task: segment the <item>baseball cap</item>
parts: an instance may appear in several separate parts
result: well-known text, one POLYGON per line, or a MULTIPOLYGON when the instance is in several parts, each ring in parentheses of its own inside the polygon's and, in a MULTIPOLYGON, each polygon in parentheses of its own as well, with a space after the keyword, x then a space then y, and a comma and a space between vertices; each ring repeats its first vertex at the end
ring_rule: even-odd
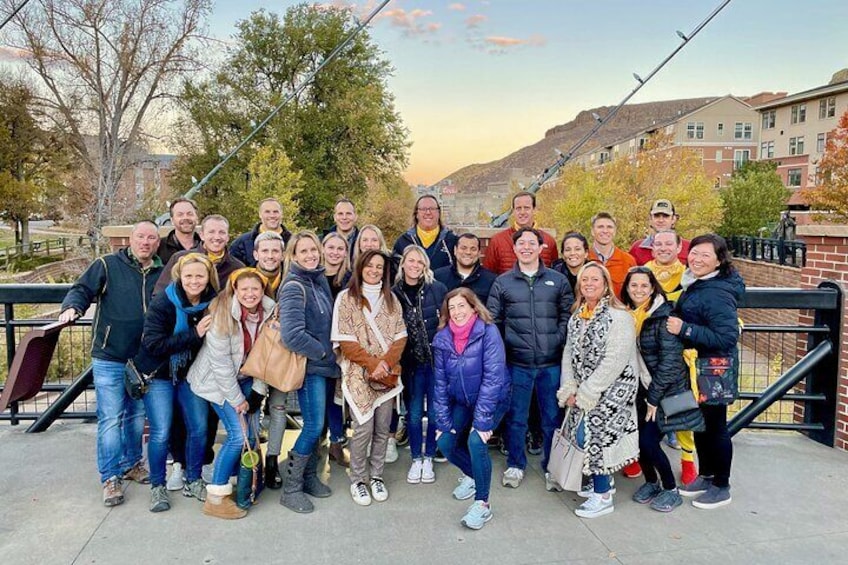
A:
POLYGON ((664 199, 660 199, 655 201, 652 206, 650 212, 651 215, 658 214, 663 214, 671 216, 675 215, 675 210, 673 204, 668 200, 664 199))

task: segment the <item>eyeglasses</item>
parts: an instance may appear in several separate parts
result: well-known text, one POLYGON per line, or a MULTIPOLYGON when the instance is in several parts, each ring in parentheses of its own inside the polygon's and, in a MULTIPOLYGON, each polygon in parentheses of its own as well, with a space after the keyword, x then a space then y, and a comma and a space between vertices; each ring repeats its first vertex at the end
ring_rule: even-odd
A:
POLYGON ((634 266, 636 267, 631 267, 628 271, 628 273, 641 274, 651 274, 652 272, 648 267, 644 266, 634 266))
POLYGON ((419 207, 418 206, 417 211, 424 212, 431 212, 429 213, 435 212, 440 210, 440 208, 438 207, 419 207))

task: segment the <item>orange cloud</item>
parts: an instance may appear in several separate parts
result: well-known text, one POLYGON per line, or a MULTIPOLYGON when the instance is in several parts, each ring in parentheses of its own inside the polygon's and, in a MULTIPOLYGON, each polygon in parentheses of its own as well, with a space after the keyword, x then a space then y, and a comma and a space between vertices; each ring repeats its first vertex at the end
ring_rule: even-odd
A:
POLYGON ((453 3, 448 6, 449 11, 450 10, 455 11, 463 11, 466 9, 465 5, 464 5, 460 3, 453 3))
POLYGON ((0 61, 5 62, 12 62, 19 61, 28 57, 29 52, 24 50, 13 47, 5 46, 0 46, 0 61))
POLYGON ((546 40, 543 36, 535 35, 527 39, 523 39, 503 36, 488 36, 484 38, 484 41, 489 44, 502 48, 526 45, 531 46, 543 46, 546 44, 546 40))
POLYGON ((442 23, 433 23, 425 24, 419 20, 433 15, 432 10, 414 9, 408 12, 400 7, 395 9, 389 10, 380 13, 375 19, 387 19, 392 26, 402 29, 405 35, 411 36, 437 32, 436 31, 441 27, 442 23))
POLYGON ((480 14, 476 14, 471 16, 470 16, 464 20, 467 27, 472 28, 478 27, 481 23, 485 22, 488 18, 487 16, 480 14))

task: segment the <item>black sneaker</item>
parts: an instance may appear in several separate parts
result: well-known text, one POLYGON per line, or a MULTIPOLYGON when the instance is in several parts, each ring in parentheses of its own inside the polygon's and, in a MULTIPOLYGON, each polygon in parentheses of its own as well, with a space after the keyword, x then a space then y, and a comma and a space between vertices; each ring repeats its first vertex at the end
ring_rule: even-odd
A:
POLYGON ((438 463, 443 463, 447 462, 447 459, 442 453, 439 449, 437 449, 434 457, 433 458, 434 461, 438 463))
POLYGON ((526 446, 527 450, 530 455, 540 455, 542 452, 542 444, 543 446, 542 438, 528 432, 526 439, 526 446))

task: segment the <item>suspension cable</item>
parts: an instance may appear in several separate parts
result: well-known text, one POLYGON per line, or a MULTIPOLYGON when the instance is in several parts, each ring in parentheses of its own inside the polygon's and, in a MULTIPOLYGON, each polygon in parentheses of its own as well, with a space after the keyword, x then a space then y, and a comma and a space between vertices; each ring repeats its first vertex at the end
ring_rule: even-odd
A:
POLYGON ((4 19, 2 23, 0 23, 0 30, 2 30, 15 16, 30 0, 24 0, 17 8, 16 7, 8 17, 4 19))
MULTIPOLYGON (((582 137, 565 153, 561 153, 558 159, 535 178, 531 186, 525 190, 534 194, 562 168, 587 141, 591 138, 609 121, 614 118, 622 107, 673 58, 711 21, 729 4, 731 0, 724 0, 710 14, 687 35, 679 31, 675 32, 683 41, 667 56, 644 78, 635 73, 632 74, 637 83, 634 89, 625 96, 623 100, 604 117, 593 113, 596 123, 593 128, 582 137)), ((507 211, 491 219, 491 227, 504 227, 512 211, 507 211)))

